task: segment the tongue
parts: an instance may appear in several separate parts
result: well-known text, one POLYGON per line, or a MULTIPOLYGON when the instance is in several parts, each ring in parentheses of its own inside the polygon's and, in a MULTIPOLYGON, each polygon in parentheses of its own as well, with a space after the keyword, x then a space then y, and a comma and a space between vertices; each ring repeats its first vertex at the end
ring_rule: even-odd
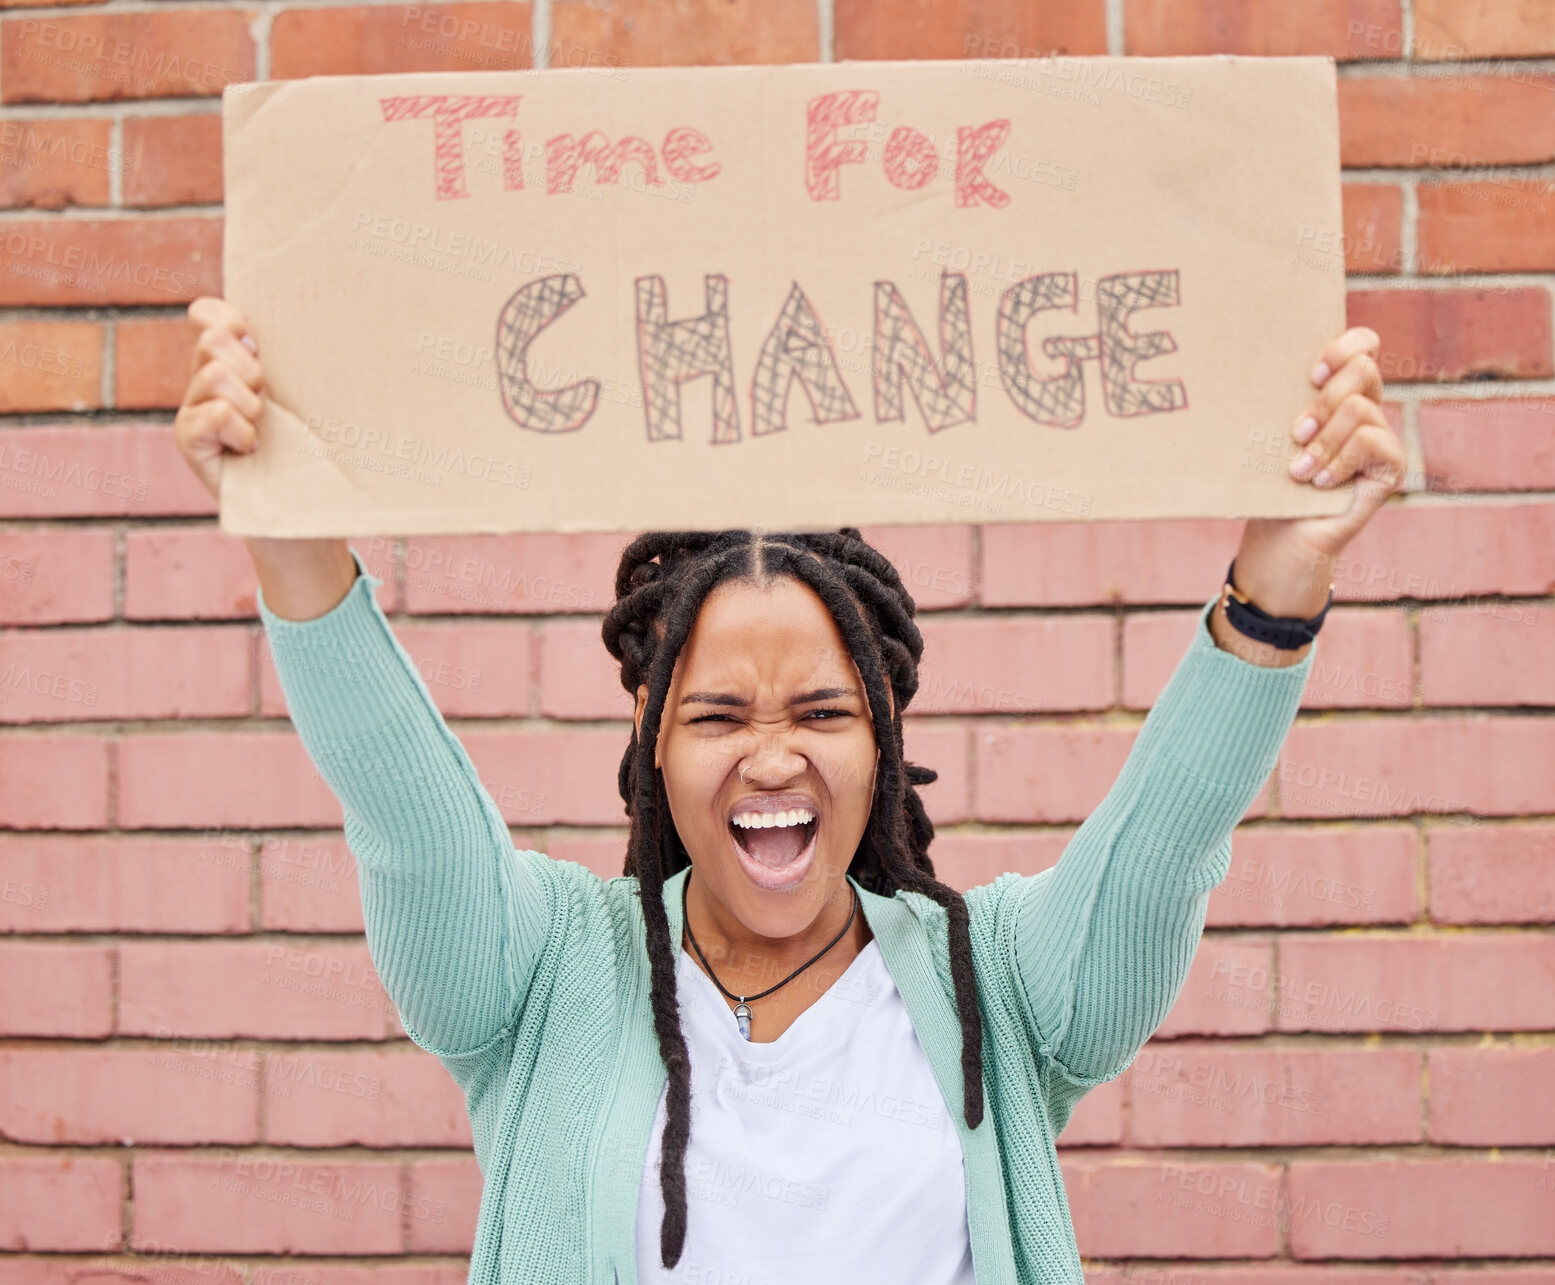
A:
POLYGON ((797 858, 805 843, 806 827, 799 825, 744 830, 742 835, 744 848, 759 865, 774 869, 782 868, 797 858))

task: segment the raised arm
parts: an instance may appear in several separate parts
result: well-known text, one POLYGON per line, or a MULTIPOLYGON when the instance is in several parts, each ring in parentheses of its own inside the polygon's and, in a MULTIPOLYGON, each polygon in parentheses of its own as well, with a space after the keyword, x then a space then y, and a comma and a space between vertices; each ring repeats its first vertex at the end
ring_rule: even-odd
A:
POLYGON ((1192 642, 1145 720, 1119 776, 1105 798, 1068 842, 1055 868, 1012 882, 1015 960, 1034 1044, 1040 1057, 1057 1129, 1085 1090, 1120 1073, 1161 1022, 1180 992, 1201 938, 1209 891, 1229 872, 1232 831, 1266 782, 1294 718, 1319 644, 1314 642, 1299 663, 1280 668, 1254 664, 1218 647, 1207 627, 1214 599, 1200 609, 1192 642))

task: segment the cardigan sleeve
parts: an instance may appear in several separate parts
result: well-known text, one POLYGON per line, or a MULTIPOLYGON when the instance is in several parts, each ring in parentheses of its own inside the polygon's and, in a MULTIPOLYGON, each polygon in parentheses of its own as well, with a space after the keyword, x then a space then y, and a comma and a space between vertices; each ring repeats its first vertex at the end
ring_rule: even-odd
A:
POLYGON ((317 770, 342 806, 344 836, 356 860, 367 939, 375 967, 412 1040, 438 1056, 459 1056, 488 1046, 514 1023, 547 933, 555 894, 549 859, 536 852, 515 852, 507 825, 373 596, 378 580, 352 549, 358 575, 340 603, 318 617, 296 622, 276 615, 258 594, 258 608, 294 728, 317 770))
POLYGON ((1232 832, 1268 778, 1295 717, 1319 644, 1316 640, 1303 660, 1286 668, 1258 666, 1218 647, 1207 626, 1217 598, 1200 608, 1193 639, 1150 711, 1111 790, 1069 841, 1054 868, 1013 881, 1013 953, 1024 1014, 1040 1055, 1058 1128, 1085 1090, 1122 1072, 1167 1014, 1182 988, 1200 941, 1209 893, 1229 872, 1232 832))

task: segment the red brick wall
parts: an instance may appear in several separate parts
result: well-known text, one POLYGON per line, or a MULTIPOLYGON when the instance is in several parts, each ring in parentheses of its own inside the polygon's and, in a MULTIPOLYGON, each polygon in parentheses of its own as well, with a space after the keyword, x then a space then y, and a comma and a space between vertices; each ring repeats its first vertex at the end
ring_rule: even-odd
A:
MULTIPOLYGON (((0 1252, 7 1281, 64 1283, 95 1262, 140 1279, 462 1282, 479 1185, 455 1085, 405 1038, 371 971, 337 806, 292 736, 256 622, 249 562, 171 446, 169 425, 187 376, 190 298, 221 291, 220 86, 227 81, 325 73, 522 66, 1033 54, 1332 53, 1340 67, 1351 318, 1382 333, 1391 407, 1411 449, 1411 485, 1351 547, 1303 711, 1265 793, 1250 811, 1183 998, 1129 1075, 1086 1099, 1063 1140, 1079 1243, 1097 1277, 1346 1285, 1381 1274, 1506 1284, 1555 1281, 1555 453, 1550 284, 1555 270, 1555 14, 1547 0, 1054 0, 493 0, 444 8, 0 3, 0 682, 0 1252), (377 1200, 316 1200, 343 1185, 377 1200)), ((1239 523, 1212 521, 876 531, 924 604, 928 652, 909 751, 942 772, 930 797, 942 872, 961 886, 1047 865, 1107 788, 1235 546, 1239 523)), ((623 839, 613 779, 628 712, 596 632, 620 537, 359 540, 383 586, 383 601, 514 828, 515 840, 616 873, 623 839)))

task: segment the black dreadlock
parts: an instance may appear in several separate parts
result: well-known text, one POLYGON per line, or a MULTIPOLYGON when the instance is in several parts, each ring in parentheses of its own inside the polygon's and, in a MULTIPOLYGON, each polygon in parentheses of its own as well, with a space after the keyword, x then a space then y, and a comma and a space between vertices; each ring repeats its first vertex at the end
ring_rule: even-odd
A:
POLYGON ((917 665, 923 649, 913 601, 890 561, 850 527, 833 532, 757 535, 749 531, 647 533, 634 540, 623 552, 615 580, 616 601, 601 627, 605 645, 621 666, 621 685, 635 699, 640 683, 649 687, 640 736, 635 729, 619 768, 618 785, 631 826, 624 873, 639 878, 650 964, 650 992, 656 1037, 667 1074, 667 1118, 661 1148, 661 1184, 666 1209, 661 1227, 661 1261, 667 1270, 679 1263, 688 1222, 684 1161, 689 1139, 690 1057, 678 1019, 675 961, 662 895, 663 881, 691 864, 669 812, 661 771, 654 764, 654 751, 675 663, 709 592, 723 581, 761 582, 772 576, 789 575, 816 592, 836 622, 865 684, 880 759, 869 819, 848 871, 863 887, 890 897, 900 888, 927 895, 947 911, 951 970, 961 1027, 965 1120, 972 1129, 983 1120, 981 1028, 965 901, 957 891, 935 879, 928 848, 935 831, 915 788, 938 779, 934 770, 905 762, 901 716, 918 687, 917 665), (886 697, 887 678, 894 698, 894 710, 886 697))

